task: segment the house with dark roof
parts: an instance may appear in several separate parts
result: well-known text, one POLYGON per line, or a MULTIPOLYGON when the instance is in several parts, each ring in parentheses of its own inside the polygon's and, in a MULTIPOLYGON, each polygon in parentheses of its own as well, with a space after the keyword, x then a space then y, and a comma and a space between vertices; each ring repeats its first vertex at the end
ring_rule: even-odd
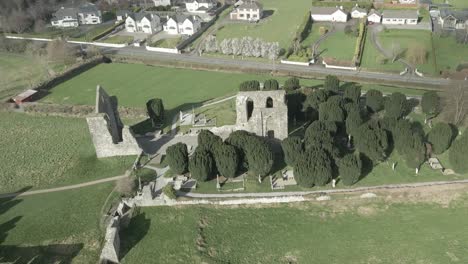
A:
POLYGON ((342 7, 312 7, 311 12, 311 17, 313 21, 319 21, 340 22, 347 22, 348 18, 348 13, 342 9, 344 8, 342 7))
POLYGON ((167 17, 167 21, 165 23, 163 27, 164 31, 169 34, 176 35, 178 34, 183 35, 192 35, 198 31, 201 27, 201 19, 197 16, 189 16, 182 14, 177 13, 177 14, 167 17))
POLYGON ((445 9, 441 9, 440 11, 439 22, 442 28, 451 30, 456 29, 464 29, 468 28, 468 10, 461 10, 445 9))
POLYGON ((187 11, 189 12, 196 13, 206 13, 217 6, 217 1, 215 0, 187 0, 185 3, 187 11))
POLYGON ((403 25, 416 25, 418 22, 419 16, 417 10, 384 10, 383 13, 383 17, 382 24, 403 25))
POLYGON ((51 22, 52 25, 56 27, 78 27, 79 25, 98 24, 102 23, 102 15, 100 11, 95 4, 90 3, 86 3, 77 8, 68 8, 62 7, 54 13, 51 22))
POLYGON ((250 1, 246 0, 243 2, 236 8, 230 13, 230 19, 235 20, 255 21, 255 22, 261 19, 263 14, 263 7, 259 2, 255 1, 250 1))
POLYGON ((162 26, 160 17, 158 15, 144 12, 139 12, 141 13, 131 14, 126 18, 125 23, 125 28, 127 32, 139 32, 149 34, 153 34, 162 30, 162 26))

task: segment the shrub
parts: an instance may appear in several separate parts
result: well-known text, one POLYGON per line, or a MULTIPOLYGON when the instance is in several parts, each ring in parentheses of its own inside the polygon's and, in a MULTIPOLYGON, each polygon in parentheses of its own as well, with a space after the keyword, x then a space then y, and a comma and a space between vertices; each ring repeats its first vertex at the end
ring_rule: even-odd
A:
POLYGON ((163 192, 168 198, 172 199, 176 199, 177 197, 177 193, 172 184, 168 184, 164 187, 163 188, 163 192))
POLYGON ((256 80, 252 80, 250 81, 245 81, 240 84, 239 89, 241 91, 256 91, 260 90, 260 83, 256 80))
POLYGON ((279 88, 279 84, 277 80, 273 79, 269 79, 264 82, 264 86, 263 90, 278 90, 279 88))
POLYGON ((453 133, 452 129, 450 125, 445 123, 437 123, 431 130, 428 134, 427 140, 432 146, 432 152, 436 154, 441 154, 445 152, 450 146, 454 137, 453 138, 453 133))
POLYGON ((172 171, 177 174, 182 174, 186 172, 187 172, 188 164, 188 153, 186 144, 182 143, 178 143, 168 147, 166 151, 166 159, 172 171))
POLYGON ((464 134, 455 141, 450 149, 449 154, 449 160, 455 172, 460 173, 464 173, 468 172, 468 133, 465 132, 464 134))

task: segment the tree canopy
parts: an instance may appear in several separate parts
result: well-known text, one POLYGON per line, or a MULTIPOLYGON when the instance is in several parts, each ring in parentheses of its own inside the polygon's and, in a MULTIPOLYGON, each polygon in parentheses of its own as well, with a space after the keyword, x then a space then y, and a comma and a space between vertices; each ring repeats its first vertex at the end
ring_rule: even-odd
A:
POLYGON ((382 110, 383 108, 384 100, 382 92, 372 89, 366 93, 366 106, 373 112, 378 112, 382 110))
POLYGON ((164 120, 164 107, 162 99, 156 98, 149 100, 146 104, 148 116, 149 116, 153 125, 154 126, 158 124, 161 124, 164 120))
POLYGON ((292 77, 288 79, 285 82, 284 86, 284 90, 288 91, 292 91, 300 88, 300 80, 296 77, 292 77))
POLYGON ((468 172, 468 133, 464 132, 457 140, 455 140, 449 152, 449 160, 455 172, 460 173, 464 173, 468 172))
POLYGON ((426 116, 428 118, 437 116, 440 113, 441 109, 441 105, 440 98, 437 93, 437 92, 433 91, 429 91, 424 93, 421 100, 421 107, 422 111, 426 116))
POLYGON ((188 164, 188 153, 186 144, 180 142, 168 147, 166 151, 166 159, 172 171, 177 174, 182 174, 186 172, 187 172, 188 164))
POLYGON ((355 184, 360 178, 362 174, 362 161, 360 156, 358 152, 357 154, 349 154, 345 155, 342 159, 340 159, 338 163, 340 178, 342 180, 343 184, 349 186, 355 184))
POLYGON ((302 154, 304 148, 303 143, 301 138, 297 136, 293 136, 287 138, 283 140, 281 144, 284 155, 284 159, 286 164, 290 166, 294 166, 297 161, 302 154))
POLYGON ((360 102, 361 92, 361 88, 358 86, 354 84, 352 84, 350 85, 344 89, 344 93, 343 97, 346 99, 350 100, 355 103, 359 103, 360 102))
POLYGON ((222 176, 230 178, 235 177, 237 173, 240 164, 238 152, 237 152, 235 147, 227 144, 221 144, 216 146, 214 153, 214 157, 217 170, 222 176))
POLYGON ((388 138, 386 132, 378 121, 372 120, 365 123, 359 127, 355 136, 355 145, 357 149, 371 159, 375 161, 381 161, 385 160, 387 156, 386 152, 389 146, 388 138))
POLYGON ((213 175, 214 169, 214 162, 210 152, 205 149, 197 149, 190 158, 189 165, 189 170, 191 174, 191 177, 199 181, 207 181, 211 179, 213 175))
POLYGON ((408 103, 405 95, 401 93, 397 92, 394 93, 392 93, 388 98, 387 97, 384 104, 385 108, 385 114, 387 117, 399 119, 406 115, 409 109, 409 103, 408 103))
POLYGON ((324 84, 324 89, 325 89, 334 93, 338 93, 339 92, 340 82, 337 76, 331 75, 327 75, 324 84))
POLYGON ((264 86, 263 90, 278 90, 279 88, 279 84, 277 80, 273 79, 269 79, 264 82, 264 86))
POLYGON ((445 152, 450 146, 454 138, 453 131, 450 125, 449 124, 440 122, 435 125, 430 131, 427 136, 427 140, 432 146, 432 152, 436 154, 441 154, 445 152))
POLYGON ((294 176, 298 184, 303 187, 311 187, 315 185, 319 186, 323 186, 331 180, 333 171, 332 168, 332 160, 328 155, 326 151, 324 151, 319 148, 309 148, 300 156, 294 169, 294 176))
POLYGON ((245 81, 241 83, 239 87, 239 91, 259 91, 260 89, 260 83, 256 80, 252 80, 250 81, 245 81))

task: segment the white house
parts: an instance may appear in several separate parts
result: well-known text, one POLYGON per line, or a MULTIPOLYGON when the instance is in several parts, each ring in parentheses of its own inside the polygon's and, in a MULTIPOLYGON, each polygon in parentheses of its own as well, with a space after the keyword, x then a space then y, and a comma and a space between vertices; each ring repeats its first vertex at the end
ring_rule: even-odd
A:
POLYGON ((263 8, 261 4, 255 1, 251 1, 249 2, 244 2, 236 8, 230 13, 230 19, 235 20, 256 21, 260 20, 262 16, 263 12, 263 8))
POLYGON ((348 12, 344 11, 342 7, 313 7, 311 10, 311 17, 313 21, 322 21, 341 22, 347 22, 348 18, 348 12))
POLYGON ((78 17, 78 10, 75 8, 66 8, 62 7, 53 14, 53 18, 51 20, 52 25, 56 27, 64 27, 62 28, 71 27, 77 27, 79 26, 78 17))
POLYGON ((102 15, 98 8, 94 4, 86 3, 81 6, 77 8, 68 8, 62 7, 54 13, 51 22, 52 25, 56 27, 77 27, 81 24, 98 24, 102 23, 102 15))
POLYGON ((153 0, 154 6, 170 6, 172 4, 171 1, 172 0, 153 0))
POLYGON ((118 10, 116 13, 116 20, 118 21, 120 21, 127 20, 125 19, 134 13, 127 10, 118 10))
POLYGON ((399 3, 402 4, 416 4, 416 0, 399 0, 399 3))
POLYGON ((160 17, 154 14, 145 13, 141 12, 141 13, 134 14, 128 16, 125 21, 125 27, 127 32, 140 32, 150 34, 154 34, 162 29, 160 17))
POLYGON ((443 29, 451 30, 456 29, 464 29, 468 28, 468 10, 460 10, 444 9, 440 9, 439 23, 443 29))
POLYGON ((167 22, 164 25, 164 31, 168 33, 173 35, 177 34, 188 35, 192 35, 200 29, 201 25, 201 19, 197 16, 188 16, 181 14, 177 14, 167 18, 167 22))
POLYGON ((419 16, 416 10, 386 10, 384 11, 383 12, 383 17, 382 24, 404 25, 416 25, 418 22, 419 16))
POLYGON ((185 4, 186 4, 186 8, 188 12, 199 13, 205 13, 209 10, 217 6, 217 4, 216 0, 187 0, 185 4))
POLYGON ((367 19, 369 22, 376 23, 381 23, 382 19, 382 15, 377 11, 373 9, 369 12, 367 19))
POLYGON ((363 18, 367 16, 367 10, 363 8, 360 8, 356 3, 356 6, 352 8, 351 15, 352 18, 363 18))

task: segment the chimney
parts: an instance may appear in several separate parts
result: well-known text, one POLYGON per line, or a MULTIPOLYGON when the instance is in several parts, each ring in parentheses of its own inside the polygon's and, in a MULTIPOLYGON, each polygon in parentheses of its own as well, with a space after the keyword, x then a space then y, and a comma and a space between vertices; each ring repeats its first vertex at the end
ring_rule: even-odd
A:
POLYGON ((340 9, 343 10, 343 6, 340 6, 340 9))

